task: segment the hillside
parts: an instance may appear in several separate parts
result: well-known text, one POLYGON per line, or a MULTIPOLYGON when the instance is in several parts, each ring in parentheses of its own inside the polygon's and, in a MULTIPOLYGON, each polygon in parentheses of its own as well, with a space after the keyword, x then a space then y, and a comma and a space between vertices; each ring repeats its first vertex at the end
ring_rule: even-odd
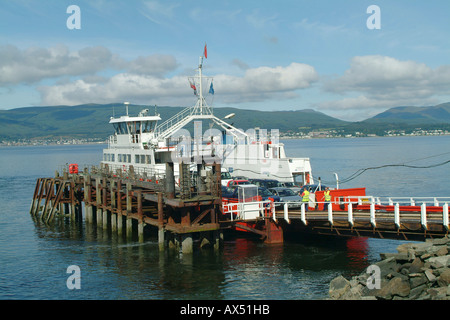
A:
POLYGON ((399 123, 418 124, 427 124, 450 123, 450 103, 445 103, 440 105, 425 107, 417 107, 405 106, 392 108, 364 121, 368 123, 384 123, 388 122, 391 123, 395 122, 399 123))
MULTIPOLYGON (((70 137, 87 138, 92 137, 105 138, 112 133, 112 126, 108 123, 111 116, 119 116, 125 114, 125 109, 122 103, 100 105, 92 104, 73 106, 29 107, 6 110, 0 110, 0 140, 22 139, 56 137, 70 137)), ((349 123, 334 118, 313 110, 283 111, 275 111, 269 112, 231 108, 215 108, 214 113, 217 117, 222 118, 228 114, 235 113, 236 115, 230 122, 236 127, 244 129, 259 127, 266 129, 278 129, 282 132, 290 131, 297 131, 299 127, 307 127, 313 129, 328 127, 341 127, 349 123)), ((157 106, 156 111, 164 121, 184 108, 181 107, 157 106)), ((155 112, 155 107, 135 105, 129 105, 129 115, 135 115, 144 108, 148 108, 151 114, 155 112)))
MULTIPOLYGON (((279 129, 280 133, 301 133, 306 134, 311 131, 330 130, 346 135, 355 133, 365 135, 371 134, 384 135, 390 130, 403 130, 410 133, 419 127, 425 130, 443 129, 450 131, 450 102, 435 106, 425 107, 394 107, 366 120, 357 122, 348 122, 337 119, 316 111, 307 109, 294 111, 266 111, 248 110, 233 108, 214 108, 214 114, 221 119, 232 112, 237 115, 228 121, 236 127, 245 130, 256 127, 267 129, 279 129)), ((86 138, 104 139, 112 133, 112 126, 108 123, 111 116, 119 116, 125 114, 125 108, 122 102, 112 104, 89 104, 74 106, 29 107, 6 110, 0 110, 0 142, 23 139, 72 138, 88 139, 86 138)), ((137 105, 129 105, 129 115, 137 115, 143 108, 148 108, 151 115, 155 112, 159 113, 164 121, 184 108, 164 106, 152 107, 137 105)), ((209 128, 208 124, 203 123, 203 132, 209 128)), ((186 129, 193 129, 192 124, 186 129)))

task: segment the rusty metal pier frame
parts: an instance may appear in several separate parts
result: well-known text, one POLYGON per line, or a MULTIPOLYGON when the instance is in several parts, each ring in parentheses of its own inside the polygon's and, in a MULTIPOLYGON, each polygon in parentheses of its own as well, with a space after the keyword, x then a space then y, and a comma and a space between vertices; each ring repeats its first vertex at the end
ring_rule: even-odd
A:
POLYGON ((84 203, 85 220, 88 225, 96 224, 98 228, 115 232, 128 238, 132 238, 133 230, 137 229, 139 241, 144 241, 144 226, 152 226, 158 228, 158 238, 160 250, 168 247, 181 249, 183 253, 193 252, 194 238, 198 238, 201 247, 208 245, 219 250, 223 239, 220 221, 221 216, 221 195, 220 164, 213 163, 209 165, 204 162, 198 165, 198 171, 206 172, 205 176, 193 176, 187 164, 181 163, 179 185, 175 184, 173 163, 166 163, 166 175, 158 177, 135 173, 132 167, 126 172, 120 170, 112 171, 106 166, 86 168, 80 173, 70 174, 65 170, 61 177, 57 171, 54 178, 41 178, 37 180, 30 210, 31 216, 45 223, 51 223, 57 216, 82 221, 82 203, 84 203))

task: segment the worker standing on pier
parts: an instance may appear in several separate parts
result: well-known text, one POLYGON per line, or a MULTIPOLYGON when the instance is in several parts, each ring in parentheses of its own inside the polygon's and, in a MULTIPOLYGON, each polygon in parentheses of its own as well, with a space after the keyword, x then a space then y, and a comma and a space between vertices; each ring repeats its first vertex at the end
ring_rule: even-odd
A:
POLYGON ((326 187, 324 193, 324 211, 327 211, 328 209, 329 204, 331 200, 331 198, 330 191, 328 187, 326 187))
POLYGON ((308 211, 309 207, 310 193, 307 189, 306 187, 301 195, 302 197, 302 201, 305 205, 305 211, 308 211))

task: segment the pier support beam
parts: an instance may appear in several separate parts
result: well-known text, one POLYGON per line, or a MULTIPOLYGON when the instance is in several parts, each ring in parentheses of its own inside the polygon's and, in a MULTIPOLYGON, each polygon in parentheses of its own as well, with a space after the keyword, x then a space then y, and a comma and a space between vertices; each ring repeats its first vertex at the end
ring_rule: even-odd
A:
POLYGON ((213 232, 214 246, 214 250, 217 251, 220 249, 223 244, 223 231, 221 230, 216 230, 214 231, 213 232))
POLYGON ((276 244, 283 243, 283 230, 280 225, 276 223, 271 219, 266 219, 266 230, 267 236, 264 242, 270 244, 276 244))
POLYGON ((137 205, 138 225, 138 238, 140 243, 144 242, 144 223, 143 216, 142 197, 142 192, 143 191, 139 190, 137 192, 137 205))
POLYGON ((158 222, 158 238, 159 250, 162 251, 165 249, 165 236, 164 221, 163 200, 163 194, 160 192, 158 192, 157 196, 158 222))
POLYGON ((97 226, 99 229, 102 225, 102 195, 100 178, 96 178, 96 202, 97 206, 96 215, 96 220, 97 226))
POLYGON ((158 239, 159 251, 164 251, 165 247, 165 230, 163 228, 159 228, 158 231, 158 239))
POLYGON ((115 186, 115 182, 116 181, 112 180, 110 181, 110 185, 111 205, 111 230, 112 232, 116 232, 117 230, 117 214, 115 210, 116 210, 116 199, 115 186))
POLYGON ((118 182, 117 180, 117 213, 118 211, 117 218, 117 231, 119 236, 122 236, 123 232, 123 225, 122 206, 122 190, 121 192, 122 186, 120 179, 118 182))
POLYGON ((127 217, 126 220, 126 236, 129 241, 132 237, 133 225, 133 219, 131 217, 127 217))
POLYGON ((175 196, 175 188, 174 169, 174 164, 173 162, 170 162, 166 163, 166 170, 165 185, 166 197, 169 199, 173 199, 175 196))
POLYGON ((121 213, 120 212, 117 216, 117 232, 119 236, 122 236, 123 234, 123 217, 121 213))

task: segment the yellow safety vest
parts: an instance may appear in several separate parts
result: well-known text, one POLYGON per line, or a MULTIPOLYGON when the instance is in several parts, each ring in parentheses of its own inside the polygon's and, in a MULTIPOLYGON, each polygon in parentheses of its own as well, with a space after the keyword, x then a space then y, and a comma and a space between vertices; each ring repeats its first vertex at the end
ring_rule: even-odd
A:
POLYGON ((325 191, 324 194, 324 200, 327 201, 331 201, 330 191, 328 190, 329 191, 325 191))
POLYGON ((309 191, 305 190, 303 194, 302 202, 309 202, 309 193, 310 195, 309 191))

